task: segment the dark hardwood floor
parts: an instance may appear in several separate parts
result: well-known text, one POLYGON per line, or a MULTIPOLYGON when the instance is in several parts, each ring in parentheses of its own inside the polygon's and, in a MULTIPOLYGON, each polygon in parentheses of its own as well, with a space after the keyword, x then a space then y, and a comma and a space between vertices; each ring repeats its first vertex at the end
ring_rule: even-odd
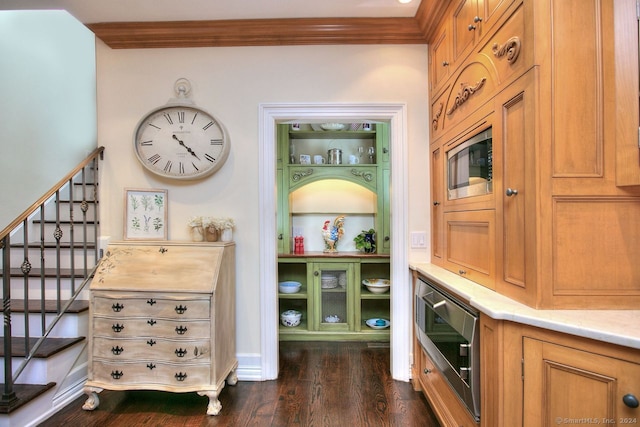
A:
POLYGON ((121 427, 156 426, 182 426, 186 427, 207 426, 336 426, 358 427, 365 426, 440 427, 422 393, 413 391, 411 384, 390 379, 390 350, 388 345, 375 343, 319 342, 286 342, 280 344, 280 371, 278 380, 259 382, 240 381, 234 386, 226 386, 221 393, 222 412, 217 416, 205 415, 208 399, 193 393, 171 393, 147 391, 131 391, 117 392, 105 390, 100 395, 100 406, 93 411, 84 411, 80 408, 86 399, 83 395, 40 426, 90 427, 117 426, 121 427))

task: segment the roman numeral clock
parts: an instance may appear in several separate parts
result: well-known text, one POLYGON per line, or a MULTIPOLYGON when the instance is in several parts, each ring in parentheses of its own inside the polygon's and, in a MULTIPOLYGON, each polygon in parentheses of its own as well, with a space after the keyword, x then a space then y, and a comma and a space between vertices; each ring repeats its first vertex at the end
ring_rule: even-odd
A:
POLYGON ((221 122, 187 98, 191 90, 190 81, 180 78, 175 84, 176 98, 171 99, 168 103, 151 111, 140 120, 135 129, 134 136, 134 146, 136 155, 141 164, 152 173, 167 178, 183 180, 194 180, 203 178, 212 174, 221 168, 228 156, 230 148, 228 136, 221 122))

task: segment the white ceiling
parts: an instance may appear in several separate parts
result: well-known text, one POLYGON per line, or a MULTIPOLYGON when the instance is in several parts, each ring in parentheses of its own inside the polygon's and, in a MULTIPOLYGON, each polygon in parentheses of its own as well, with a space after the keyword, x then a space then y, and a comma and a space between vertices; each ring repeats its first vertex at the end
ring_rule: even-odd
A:
POLYGON ((420 1, 414 0, 407 4, 401 4, 396 0, 222 0, 0 0, 0 10, 49 9, 65 9, 78 20, 85 23, 135 21, 223 20, 232 19, 301 18, 348 17, 414 17, 420 1))

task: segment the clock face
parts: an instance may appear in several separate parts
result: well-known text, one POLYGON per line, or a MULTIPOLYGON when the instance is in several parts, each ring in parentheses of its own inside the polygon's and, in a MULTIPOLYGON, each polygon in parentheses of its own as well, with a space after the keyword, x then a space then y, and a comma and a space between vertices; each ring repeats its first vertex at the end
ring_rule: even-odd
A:
POLYGON ((229 154, 229 143, 223 127, 214 117, 199 108, 179 105, 162 107, 153 111, 143 118, 136 128, 134 139, 135 152, 142 165, 150 171, 161 176, 177 179, 197 179, 210 175, 221 167, 229 154))

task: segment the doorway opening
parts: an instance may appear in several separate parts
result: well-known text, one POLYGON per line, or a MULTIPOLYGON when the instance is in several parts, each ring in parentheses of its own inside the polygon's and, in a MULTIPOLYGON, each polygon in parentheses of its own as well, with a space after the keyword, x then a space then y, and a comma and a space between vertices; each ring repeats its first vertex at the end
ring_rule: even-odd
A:
POLYGON ((407 255, 407 214, 408 198, 407 194, 406 104, 261 104, 259 114, 259 148, 260 206, 262 213, 260 217, 261 364, 261 376, 264 380, 278 378, 278 350, 279 346, 278 331, 278 269, 277 224, 276 157, 278 125, 288 123, 363 123, 367 121, 374 121, 387 124, 389 128, 390 174, 390 226, 393 231, 390 237, 390 278, 392 285, 390 301, 390 319, 391 373, 394 379, 408 381, 410 377, 411 331, 411 285, 407 255))

